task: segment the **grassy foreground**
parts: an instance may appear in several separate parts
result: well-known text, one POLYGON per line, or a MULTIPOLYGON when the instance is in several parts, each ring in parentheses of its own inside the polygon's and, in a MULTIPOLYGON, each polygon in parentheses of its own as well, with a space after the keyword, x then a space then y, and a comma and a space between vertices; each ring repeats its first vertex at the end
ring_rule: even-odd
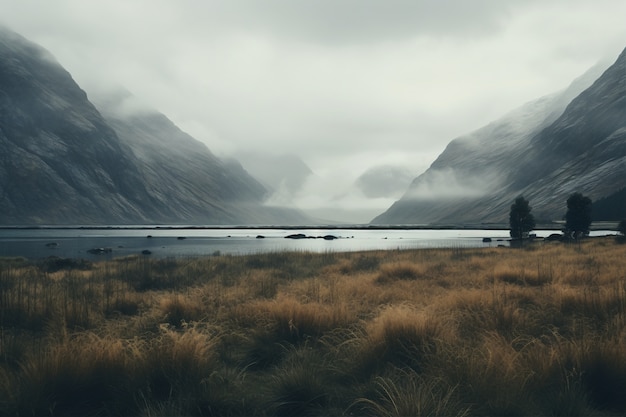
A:
POLYGON ((55 259, 35 264, 18 259, 0 260, 0 415, 222 415, 365 415, 388 416, 421 415, 625 415, 626 407, 626 247, 608 238, 595 238, 578 244, 540 243, 521 249, 502 248, 381 251, 354 253, 284 253, 163 260, 134 257, 99 263, 55 259))

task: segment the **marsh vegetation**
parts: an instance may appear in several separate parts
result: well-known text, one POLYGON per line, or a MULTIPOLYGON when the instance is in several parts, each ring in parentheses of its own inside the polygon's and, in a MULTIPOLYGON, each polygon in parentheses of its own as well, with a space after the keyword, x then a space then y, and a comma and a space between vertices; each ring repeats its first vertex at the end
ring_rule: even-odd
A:
POLYGON ((608 238, 594 238, 573 244, 537 243, 519 249, 503 248, 398 250, 351 253, 280 253, 157 260, 142 256, 93 263, 51 259, 35 263, 20 259, 0 260, 0 415, 365 415, 388 416, 419 415, 623 415, 626 411, 626 255, 626 247, 608 238))

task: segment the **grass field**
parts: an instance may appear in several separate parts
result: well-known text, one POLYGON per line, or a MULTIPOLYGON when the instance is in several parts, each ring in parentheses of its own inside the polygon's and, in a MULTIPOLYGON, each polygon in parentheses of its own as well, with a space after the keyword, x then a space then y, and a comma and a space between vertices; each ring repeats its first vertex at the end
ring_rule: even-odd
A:
POLYGON ((21 259, 0 259, 0 415, 131 415, 154 416, 187 415, 359 415, 392 416, 419 415, 447 416, 484 415, 624 415, 626 411, 626 246, 608 238, 596 238, 573 244, 537 242, 524 248, 432 249, 351 253, 285 253, 158 260, 143 256, 98 263, 53 258, 35 264, 21 259))

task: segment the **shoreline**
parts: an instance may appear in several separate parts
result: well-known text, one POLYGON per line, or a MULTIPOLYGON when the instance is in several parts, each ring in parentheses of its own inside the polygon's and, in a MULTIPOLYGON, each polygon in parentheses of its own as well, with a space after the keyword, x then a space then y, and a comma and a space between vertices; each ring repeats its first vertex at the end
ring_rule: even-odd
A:
MULTIPOLYGON (((389 225, 356 224, 320 225, 0 225, 0 230, 229 230, 309 230, 509 230, 509 225, 502 223, 483 223, 479 224, 459 224, 411 225, 407 224, 389 225)), ((592 223, 589 230, 611 230, 616 229, 618 222, 602 221, 592 223)), ((564 223, 543 223, 536 226, 534 230, 551 230, 560 231, 564 223)))

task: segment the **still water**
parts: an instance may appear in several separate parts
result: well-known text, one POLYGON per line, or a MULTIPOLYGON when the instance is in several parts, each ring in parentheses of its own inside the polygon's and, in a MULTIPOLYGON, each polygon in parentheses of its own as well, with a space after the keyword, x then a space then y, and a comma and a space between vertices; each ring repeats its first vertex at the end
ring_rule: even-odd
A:
MULTIPOLYGON (((93 228, 77 227, 73 228, 0 228, 0 256, 22 256, 35 259, 51 256, 93 259, 109 259, 115 257, 146 253, 153 257, 194 256, 225 254, 237 255, 283 251, 340 252, 421 248, 442 248, 508 246, 509 230, 431 229, 335 229, 305 229, 204 228, 154 227, 126 228, 93 228), (292 240, 286 236, 302 233, 306 238, 292 240), (90 253, 99 248, 105 249, 100 253, 90 253), (324 236, 331 236, 337 239, 325 240, 324 236), (484 238, 490 238, 491 242, 483 242, 484 238)), ((537 237, 547 237, 553 230, 536 230, 537 237)), ((615 233, 604 231, 594 231, 591 235, 601 235, 615 233)))

